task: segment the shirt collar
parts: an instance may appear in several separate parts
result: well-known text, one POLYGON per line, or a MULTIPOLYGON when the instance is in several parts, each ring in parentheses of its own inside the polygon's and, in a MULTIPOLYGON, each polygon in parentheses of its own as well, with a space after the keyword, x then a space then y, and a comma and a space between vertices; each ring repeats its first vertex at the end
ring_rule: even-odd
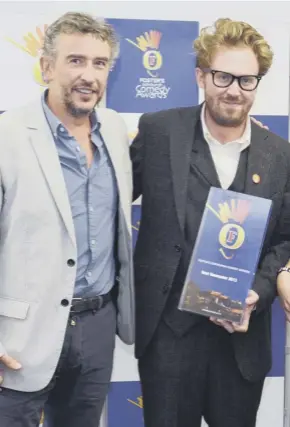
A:
MULTIPOLYGON (((230 142, 225 145, 231 144, 230 145, 236 144, 240 145, 240 149, 242 150, 249 146, 251 141, 251 121, 249 116, 248 115, 246 127, 243 135, 238 139, 230 142)), ((213 137, 208 129, 208 128, 205 121, 205 102, 202 107, 201 114, 201 120, 204 138, 205 138, 208 144, 220 145, 224 145, 226 144, 222 144, 213 137)))
MULTIPOLYGON (((48 89, 46 89, 42 95, 42 98, 41 98, 43 110, 47 120, 52 132, 55 136, 59 134, 61 128, 66 129, 64 125, 62 123, 52 111, 49 107, 47 103, 47 101, 48 89)), ((92 133, 99 130, 101 125, 98 119, 96 111, 94 109, 90 115, 91 130, 91 134, 92 133)), ((63 131, 62 134, 63 136, 63 131)), ((68 131, 67 134, 68 136, 68 131)))

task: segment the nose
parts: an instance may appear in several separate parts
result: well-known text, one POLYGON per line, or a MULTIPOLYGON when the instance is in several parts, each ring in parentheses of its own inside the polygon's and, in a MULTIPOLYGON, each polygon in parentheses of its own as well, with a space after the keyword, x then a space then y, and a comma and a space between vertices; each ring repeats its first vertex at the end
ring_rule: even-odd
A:
POLYGON ((227 91, 228 93, 229 94, 233 96, 238 96, 240 94, 241 90, 240 86, 239 85, 237 80, 233 80, 235 81, 229 86, 227 91))
POLYGON ((82 79, 86 81, 92 83, 96 80, 96 71, 92 64, 87 64, 84 68, 82 74, 82 79))

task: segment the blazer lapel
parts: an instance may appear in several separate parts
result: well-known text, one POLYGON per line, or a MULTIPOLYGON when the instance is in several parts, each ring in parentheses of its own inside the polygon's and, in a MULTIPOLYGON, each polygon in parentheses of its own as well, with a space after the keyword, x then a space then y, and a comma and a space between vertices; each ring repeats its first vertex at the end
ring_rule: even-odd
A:
POLYGON ((182 232, 184 227, 188 181, 188 177, 190 164, 190 153, 191 153, 197 115, 194 108, 190 109, 184 111, 180 110, 178 117, 179 121, 171 124, 170 141, 170 158, 171 162, 173 186, 176 210, 182 232))
POLYGON ((26 123, 29 130, 30 141, 47 182, 57 207, 62 217, 72 242, 76 245, 74 226, 70 206, 68 195, 62 171, 57 152, 50 129, 43 112, 41 103, 39 102, 31 108, 27 116, 26 123))
MULTIPOLYGON (((252 124, 251 135, 251 145, 250 143, 248 162, 247 175, 245 189, 245 193, 260 197, 265 197, 265 194, 268 194, 268 191, 271 187, 271 172, 270 174, 272 164, 271 159, 272 157, 271 152, 267 149, 267 145, 265 142, 268 136, 263 130, 256 125, 252 124)), ((271 194, 268 195, 270 198, 271 194)))
POLYGON ((170 139, 170 152, 173 184, 175 203, 177 214, 182 232, 184 228, 188 183, 188 178, 190 171, 190 166, 196 169, 210 185, 215 186, 220 186, 220 185, 211 155, 208 146, 196 132, 202 106, 179 110, 179 123, 175 122, 171 124, 170 139))

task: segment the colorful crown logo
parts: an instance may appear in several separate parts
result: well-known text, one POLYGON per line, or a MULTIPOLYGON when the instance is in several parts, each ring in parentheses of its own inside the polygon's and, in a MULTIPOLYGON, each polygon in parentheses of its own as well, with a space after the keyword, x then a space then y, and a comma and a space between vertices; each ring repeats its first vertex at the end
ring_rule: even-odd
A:
POLYGON ((161 41, 162 33, 158 31, 154 30, 150 30, 149 32, 146 32, 140 36, 134 41, 127 38, 126 40, 133 45, 143 52, 144 52, 143 57, 143 65, 149 75, 154 78, 158 76, 157 71, 161 68, 163 61, 162 55, 158 49, 161 41))
POLYGON ((48 26, 44 24, 44 30, 42 31, 40 27, 36 27, 36 36, 30 32, 23 36, 23 38, 25 43, 26 44, 22 45, 7 37, 6 39, 17 47, 19 48, 30 55, 35 58, 39 56, 39 52, 40 50, 43 46, 44 36, 48 26))
POLYGON ((136 42, 133 41, 129 39, 125 39, 129 42, 142 51, 145 52, 149 49, 154 49, 158 50, 159 48, 160 42, 162 35, 162 33, 158 31, 154 30, 150 30, 149 32, 145 32, 145 33, 138 37, 136 37, 136 42))
POLYGON ((232 220, 238 223, 242 224, 248 216, 250 209, 250 202, 246 200, 237 200, 233 199, 228 202, 220 203, 218 211, 214 210, 208 203, 207 206, 218 218, 222 223, 226 224, 232 220))
POLYGON ((36 59, 33 68, 33 75, 35 82, 41 86, 46 86, 46 84, 42 78, 42 74, 40 69, 39 58, 40 52, 43 46, 44 37, 47 29, 48 25, 44 25, 43 30, 39 27, 36 27, 36 34, 29 32, 23 36, 24 44, 20 44, 16 42, 12 39, 6 36, 6 40, 32 57, 36 59))

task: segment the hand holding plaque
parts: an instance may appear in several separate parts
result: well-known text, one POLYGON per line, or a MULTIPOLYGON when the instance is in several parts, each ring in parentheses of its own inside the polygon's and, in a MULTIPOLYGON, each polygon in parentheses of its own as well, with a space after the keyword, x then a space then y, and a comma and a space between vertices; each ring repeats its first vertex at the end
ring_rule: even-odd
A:
POLYGON ((251 315, 254 310, 259 298, 258 294, 254 291, 250 289, 248 297, 246 299, 246 303, 243 314, 241 323, 230 322, 226 320, 220 319, 218 319, 214 317, 210 317, 210 320, 217 325, 220 326, 224 327, 229 333, 237 332, 241 332, 243 333, 247 332, 251 315))

